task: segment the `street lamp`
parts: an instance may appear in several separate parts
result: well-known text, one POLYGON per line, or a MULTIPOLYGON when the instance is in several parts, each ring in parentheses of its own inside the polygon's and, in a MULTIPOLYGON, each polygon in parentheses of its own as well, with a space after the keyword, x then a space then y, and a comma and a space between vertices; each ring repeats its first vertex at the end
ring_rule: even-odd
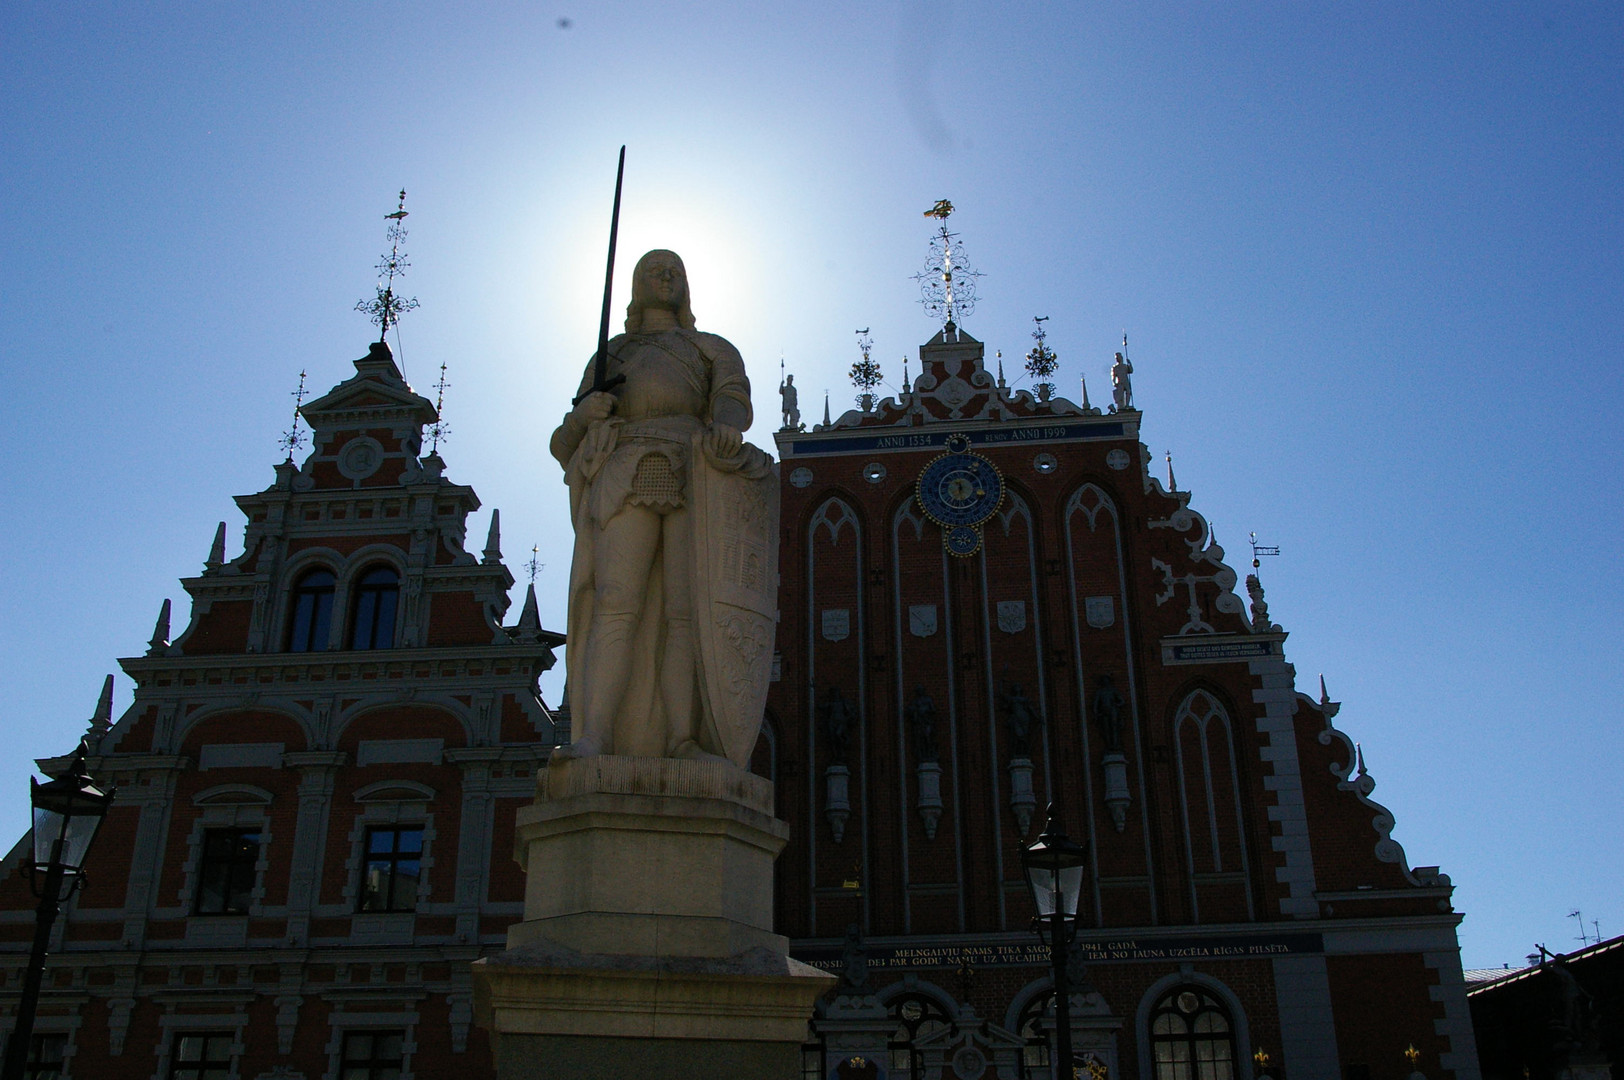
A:
POLYGON ((8 1043, 0 1080, 24 1080, 51 929, 63 903, 83 882, 84 858, 114 797, 94 786, 85 770, 86 745, 82 740, 66 772, 42 785, 31 777, 34 855, 28 867, 31 889, 41 898, 36 914, 36 930, 15 1026, 8 1043))
POLYGON ((1055 1075, 1063 1080, 1072 1080, 1073 1068, 1066 953, 1076 933, 1076 918, 1087 855, 1086 847, 1071 840, 1056 823, 1053 804, 1048 809, 1046 826, 1035 842, 1022 850, 1022 863, 1037 912, 1034 924, 1041 938, 1050 948, 1053 986, 1056 998, 1056 1056, 1061 1065, 1057 1065, 1055 1075))

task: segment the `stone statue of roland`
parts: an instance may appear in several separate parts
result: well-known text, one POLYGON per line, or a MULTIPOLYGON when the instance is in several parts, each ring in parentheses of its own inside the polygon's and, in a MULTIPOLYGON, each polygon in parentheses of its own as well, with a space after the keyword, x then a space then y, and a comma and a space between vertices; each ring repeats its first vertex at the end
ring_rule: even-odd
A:
POLYGON ((609 341, 606 377, 625 376, 612 392, 595 392, 591 361, 581 385, 582 397, 551 437, 550 451, 565 469, 575 540, 569 587, 567 668, 577 738, 553 754, 557 761, 600 755, 725 760, 744 768, 758 733, 768 681, 776 607, 777 467, 768 455, 741 439, 752 418, 749 382, 738 350, 720 336, 696 331, 684 265, 676 253, 654 249, 636 263, 624 333, 609 341))

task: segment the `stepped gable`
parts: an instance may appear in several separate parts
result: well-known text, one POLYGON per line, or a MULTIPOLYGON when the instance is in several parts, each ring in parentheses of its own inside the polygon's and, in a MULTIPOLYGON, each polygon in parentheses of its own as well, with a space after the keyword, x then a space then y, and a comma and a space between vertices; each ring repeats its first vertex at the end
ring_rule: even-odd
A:
POLYGON ((404 381, 386 344, 373 342, 367 355, 355 362, 356 374, 299 411, 311 427, 313 450, 299 467, 290 459, 277 465, 271 487, 234 500, 248 519, 242 554, 226 562, 211 558, 200 575, 181 582, 193 599, 192 623, 161 652, 169 656, 277 652, 286 644, 274 638, 285 621, 288 586, 309 566, 337 561, 349 565, 373 555, 397 565, 402 577, 400 646, 413 647, 492 644, 512 640, 501 625, 515 578, 499 560, 481 562, 466 548, 467 518, 481 503, 472 488, 445 479, 445 463, 436 453, 419 459, 424 426, 437 420, 436 408, 404 381), (430 626, 429 606, 442 608, 430 626))

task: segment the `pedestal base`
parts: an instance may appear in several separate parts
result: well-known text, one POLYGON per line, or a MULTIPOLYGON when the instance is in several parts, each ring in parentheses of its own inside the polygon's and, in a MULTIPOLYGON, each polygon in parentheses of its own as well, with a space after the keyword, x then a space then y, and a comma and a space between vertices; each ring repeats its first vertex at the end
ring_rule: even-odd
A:
POLYGON ((552 764, 538 780, 538 801, 519 812, 515 855, 527 871, 525 920, 509 930, 508 951, 474 964, 477 1021, 492 1032, 500 1080, 647 1080, 659 1076, 732 1076, 794 1080, 814 1001, 835 984, 835 978, 786 956, 786 939, 772 932, 772 863, 787 838, 787 826, 772 817, 772 785, 729 764, 601 756, 552 764))

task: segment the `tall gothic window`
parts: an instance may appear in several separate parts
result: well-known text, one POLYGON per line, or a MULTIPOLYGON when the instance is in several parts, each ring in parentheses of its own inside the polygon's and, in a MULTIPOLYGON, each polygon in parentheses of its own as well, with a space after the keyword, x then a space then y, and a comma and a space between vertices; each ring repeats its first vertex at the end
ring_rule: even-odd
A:
POLYGON ((325 569, 314 569, 302 576, 294 586, 292 613, 289 630, 288 651, 294 652, 317 651, 327 649, 335 586, 334 574, 325 569))
POLYGON ((359 650, 389 648, 393 645, 395 620, 399 589, 399 577, 393 569, 388 567, 376 567, 363 574, 357 587, 350 643, 350 648, 359 650))
POLYGON ((1223 1005, 1209 993, 1198 987, 1187 986, 1174 989, 1158 1003, 1150 1018, 1152 1055, 1155 1066, 1155 1080, 1234 1080, 1236 1073, 1236 1048, 1231 1017, 1223 1005))

